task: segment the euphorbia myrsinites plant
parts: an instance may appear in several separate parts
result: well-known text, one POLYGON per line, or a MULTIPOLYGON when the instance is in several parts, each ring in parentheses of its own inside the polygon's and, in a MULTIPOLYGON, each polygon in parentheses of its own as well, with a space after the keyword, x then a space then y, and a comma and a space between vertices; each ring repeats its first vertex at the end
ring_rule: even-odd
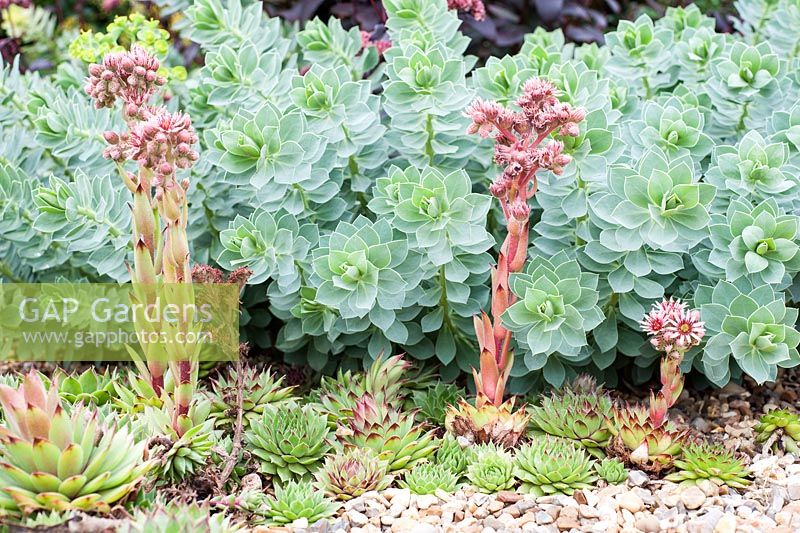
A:
POLYGON ((676 403, 683 389, 683 378, 680 367, 686 352, 699 345, 705 334, 705 329, 698 310, 688 309, 685 303, 669 298, 653 304, 652 309, 640 323, 642 330, 650 336, 650 341, 654 348, 665 353, 660 367, 661 390, 656 393, 651 393, 650 408, 650 418, 654 426, 658 427, 665 422, 669 408, 676 403))
MULTIPOLYGON (((134 263, 131 276, 136 287, 135 296, 152 304, 156 290, 170 283, 187 290, 164 291, 180 308, 193 302, 188 242, 186 233, 188 180, 177 181, 176 170, 190 168, 198 158, 198 153, 191 148, 198 140, 189 116, 181 112, 172 113, 162 106, 149 105, 150 100, 166 81, 158 73, 159 61, 142 48, 135 45, 129 51, 107 54, 101 64, 91 64, 85 90, 93 99, 97 108, 114 107, 117 101, 122 101, 122 113, 128 130, 121 133, 107 131, 104 136, 109 145, 104 152, 104 156, 115 161, 125 184, 132 194, 134 263), (128 160, 138 164, 138 174, 130 173, 123 167, 128 160)), ((173 425, 178 435, 182 434, 180 418, 188 414, 194 386, 193 370, 195 345, 191 344, 142 343, 152 389, 160 396, 164 388, 164 377, 169 363, 175 381, 173 425)), ((177 327, 186 329, 191 326, 185 321, 177 327)))
MULTIPOLYGON (((499 200, 506 220, 507 236, 501 247, 496 266, 492 270, 492 289, 491 316, 484 311, 474 319, 480 351, 480 371, 473 369, 477 395, 475 407, 463 402, 449 413, 448 426, 454 431, 480 442, 492 441, 509 446, 514 445, 524 431, 527 421, 523 413, 513 413, 513 400, 503 402, 505 385, 513 364, 512 333, 502 324, 501 317, 517 299, 510 289, 509 276, 523 270, 528 254, 530 219, 529 201, 538 189, 537 172, 544 170, 559 174, 571 158, 563 153, 564 145, 550 136, 555 133, 562 136, 578 136, 578 124, 585 118, 585 112, 559 101, 557 91, 551 83, 540 79, 531 79, 525 83, 522 96, 515 102, 520 110, 513 110, 492 101, 477 100, 466 111, 472 121, 467 132, 485 137, 493 136, 495 143, 495 162, 504 169, 490 187, 491 194, 499 200)), ((553 305, 548 299, 542 306, 553 305)))

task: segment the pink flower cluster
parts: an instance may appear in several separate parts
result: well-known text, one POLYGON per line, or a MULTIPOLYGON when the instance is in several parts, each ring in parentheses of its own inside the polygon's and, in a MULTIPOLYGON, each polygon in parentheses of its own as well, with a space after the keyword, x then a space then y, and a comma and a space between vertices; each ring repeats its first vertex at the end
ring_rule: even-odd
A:
POLYGON ((125 115, 129 120, 140 116, 147 101, 166 81, 163 76, 158 75, 159 61, 138 45, 133 45, 130 51, 106 54, 101 64, 92 64, 89 68, 89 77, 85 86, 85 91, 94 99, 96 108, 113 107, 118 98, 125 103, 125 115))
POLYGON ((0 9, 5 9, 12 5, 17 5, 21 7, 26 8, 30 7, 32 4, 31 0, 0 0, 0 9))
POLYGON ((651 337, 650 342, 657 350, 669 353, 675 351, 684 352, 695 346, 699 345, 705 335, 704 322, 700 321, 701 316, 698 310, 688 309, 685 303, 670 297, 654 304, 651 310, 640 323, 641 329, 651 337))
POLYGON ((373 40, 371 33, 363 30, 360 32, 361 38, 361 47, 362 51, 370 46, 374 46, 377 50, 378 54, 382 56, 386 50, 390 49, 392 45, 391 41, 387 40, 373 40))
POLYGON ((198 142, 198 138, 193 127, 189 116, 181 112, 172 113, 162 108, 156 108, 152 112, 148 111, 148 119, 131 124, 129 133, 118 134, 113 132, 106 132, 104 136, 109 145, 104 152, 104 156, 116 161, 135 160, 142 167, 150 169, 159 177, 163 178, 174 173, 175 167, 183 169, 190 168, 199 157, 198 151, 192 149, 192 145, 198 142))
POLYGON ((486 16, 486 12, 484 4, 482 0, 448 0, 448 8, 469 13, 475 20, 479 21, 484 20, 486 16))
POLYGON ((503 198, 509 190, 523 190, 526 194, 522 200, 526 200, 536 193, 535 173, 542 168, 561 175, 564 166, 570 162, 570 157, 563 153, 564 145, 558 141, 552 141, 543 145, 542 141, 553 132, 566 136, 577 136, 579 132, 578 123, 585 119, 585 111, 558 100, 556 88, 549 82, 538 79, 531 79, 523 86, 523 95, 516 101, 521 111, 513 111, 493 101, 476 100, 466 112, 472 121, 466 132, 470 134, 477 133, 485 138, 496 132, 495 161, 505 169, 492 185, 490 191, 496 197, 503 198))
POLYGON ((140 167, 150 169, 156 176, 155 186, 162 182, 164 178, 173 174, 177 168, 189 169, 200 156, 191 146, 199 141, 189 116, 180 112, 172 113, 161 107, 147 106, 148 99, 167 81, 158 75, 159 61, 142 48, 134 44, 130 51, 109 54, 104 57, 102 64, 94 64, 89 67, 90 76, 84 89, 95 101, 96 108, 113 107, 118 98, 124 103, 124 115, 128 122, 128 132, 119 133, 108 131, 103 134, 109 145, 104 151, 104 156, 119 163, 129 160, 137 161, 140 167))

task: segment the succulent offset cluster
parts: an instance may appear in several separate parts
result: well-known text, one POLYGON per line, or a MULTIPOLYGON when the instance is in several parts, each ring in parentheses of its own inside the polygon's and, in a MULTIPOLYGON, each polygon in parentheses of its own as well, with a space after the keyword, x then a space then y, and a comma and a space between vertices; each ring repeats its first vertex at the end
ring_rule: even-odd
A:
POLYGON ((328 456, 322 466, 316 473, 317 485, 331 498, 344 501, 360 496, 366 492, 376 490, 383 490, 391 483, 392 477, 388 475, 386 462, 381 459, 376 452, 370 449, 361 449, 353 447, 348 447, 344 451, 328 456))
POLYGON ((611 485, 623 483, 628 477, 628 473, 623 462, 615 458, 607 458, 595 463, 595 469, 598 476, 599 477, 611 485))
POLYGON ((471 442, 480 444, 495 443, 505 447, 514 447, 527 429, 528 419, 524 408, 514 409, 515 401, 513 397, 499 405, 490 402, 487 396, 479 392, 474 405, 462 399, 455 405, 448 408, 446 416, 446 426, 449 431, 466 438, 471 442))
POLYGON ((453 473, 461 476, 465 471, 473 456, 474 451, 473 447, 463 447, 459 441, 449 431, 437 444, 437 448, 435 456, 435 462, 445 466, 450 469, 453 473))
POLYGON ((735 488, 744 488, 751 482, 747 479, 749 472, 742 457, 738 457, 730 450, 721 444, 700 441, 684 443, 681 452, 681 458, 675 460, 676 472, 668 475, 665 479, 687 485, 692 485, 704 480, 709 480, 719 486, 725 485, 735 488))
POLYGON ((800 453, 800 415, 785 409, 776 410, 770 411, 761 416, 759 422, 755 428, 757 441, 764 443, 764 447, 779 452, 786 452, 795 454, 800 453))
POLYGON ((414 414, 400 411, 385 403, 380 403, 366 393, 354 406, 352 418, 337 431, 340 442, 361 448, 368 448, 378 453, 381 458, 387 462, 389 472, 413 468, 419 463, 424 461, 436 451, 432 432, 416 425, 414 414))
POLYGON ((504 490, 508 490, 515 486, 516 482, 514 475, 514 459, 511 453, 491 443, 477 445, 474 449, 464 476, 481 492, 492 493, 504 490))
POLYGON ((191 477, 198 473, 210 460, 216 439, 213 433, 213 422, 209 417, 210 405, 206 402, 200 402, 192 405, 187 415, 181 418, 181 425, 177 430, 173 425, 174 404, 170 398, 165 398, 159 407, 145 406, 141 416, 134 420, 134 426, 138 434, 145 438, 149 438, 148 445, 150 454, 158 463, 156 470, 159 478, 172 482, 177 482, 191 477))
POLYGON ((144 460, 145 440, 135 438, 126 425, 119 426, 82 406, 69 408, 62 403, 56 386, 46 387, 37 373, 31 370, 17 390, 0 384, 0 403, 6 419, 5 426, 0 426, 0 514, 26 514, 38 511, 64 511, 77 510, 107 513, 111 506, 137 489, 154 463, 144 460))
POLYGON ((454 472, 444 464, 436 463, 426 462, 406 472, 403 480, 399 482, 399 486, 407 488, 414 494, 423 495, 433 494, 438 491, 449 493, 455 492, 457 485, 460 476, 454 472))
POLYGON ((133 516, 131 521, 123 524, 118 530, 122 533, 171 533, 179 531, 201 531, 207 533, 233 533, 244 529, 243 525, 236 522, 221 512, 213 513, 209 504, 164 502, 157 501, 153 508, 146 511, 137 511, 133 516))
POLYGON ((613 419, 610 426, 613 437, 608 449, 609 454, 619 457, 626 463, 644 471, 658 473, 672 467, 675 459, 680 453, 687 434, 687 430, 677 430, 671 422, 654 424, 647 406, 626 404, 613 407, 613 419))
POLYGON ((412 364, 399 355, 385 358, 381 357, 377 358, 365 373, 344 372, 340 370, 335 378, 331 377, 323 377, 319 389, 319 401, 321 408, 328 416, 332 423, 336 423, 352 417, 354 407, 364 395, 369 395, 376 401, 380 403, 401 404, 405 396, 403 388, 407 381, 410 370, 412 364))
POLYGON ((263 473, 268 474, 283 482, 293 479, 309 479, 320 466, 324 456, 332 447, 332 434, 328 426, 326 417, 312 405, 300 406, 292 402, 275 405, 267 405, 264 409, 262 419, 256 423, 252 423, 247 433, 247 438, 251 451, 260 461, 260 469, 263 473))
POLYGON ((334 515, 339 506, 314 487, 309 481, 290 481, 284 484, 276 486, 274 497, 267 497, 263 499, 261 507, 258 508, 257 513, 265 517, 269 523, 279 525, 287 525, 299 519, 304 518, 311 524, 334 515))
POLYGON ((260 370, 253 367, 243 367, 241 377, 237 376, 237 371, 233 370, 222 375, 214 381, 213 393, 210 397, 211 405, 210 416, 215 419, 216 426, 229 427, 234 425, 237 415, 237 390, 240 379, 242 384, 241 390, 242 400, 241 406, 242 412, 242 423, 245 428, 252 423, 260 420, 267 406, 293 400, 293 387, 282 387, 283 377, 275 377, 270 369, 260 370))
POLYGON ((437 382, 433 386, 423 390, 414 392, 412 398, 414 406, 419 409, 418 416, 421 420, 440 426, 444 426, 446 419, 446 413, 448 408, 456 403, 465 396, 464 390, 454 384, 437 382))
POLYGON ((515 452, 515 475, 521 482, 521 489, 538 496, 547 494, 560 493, 571 495, 575 490, 589 487, 597 478, 594 468, 595 462, 583 447, 569 440, 547 436, 535 438, 515 452))

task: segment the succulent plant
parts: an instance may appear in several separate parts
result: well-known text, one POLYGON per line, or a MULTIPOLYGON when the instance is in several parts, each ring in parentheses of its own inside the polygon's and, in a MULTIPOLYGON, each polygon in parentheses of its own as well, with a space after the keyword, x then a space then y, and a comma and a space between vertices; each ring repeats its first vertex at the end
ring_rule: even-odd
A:
POLYGON ((547 494, 562 493, 570 495, 576 490, 589 487, 597 478, 594 468, 594 461, 581 445, 564 439, 548 436, 537 437, 517 450, 514 460, 514 474, 522 482, 521 490, 540 496, 547 494))
POLYGON ((703 480, 709 480, 719 486, 725 485, 735 488, 744 488, 751 483, 747 479, 749 472, 742 457, 738 457, 722 444, 698 441, 685 443, 682 450, 681 458, 675 460, 676 472, 669 474, 665 479, 669 481, 678 482, 682 485, 693 485, 703 480))
POLYGON ((188 415, 184 415, 181 422, 182 426, 180 435, 175 429, 172 416, 173 410, 171 398, 166 398, 161 408, 146 406, 142 415, 135 423, 137 433, 145 437, 152 437, 149 442, 149 454, 158 460, 157 475, 160 479, 174 483, 193 476, 209 461, 215 441, 213 433, 213 420, 209 419, 210 406, 209 402, 193 402, 188 415))
POLYGON ((728 281, 734 281, 744 276, 748 276, 756 282, 780 286, 788 285, 790 278, 800 270, 800 256, 798 242, 798 216, 784 214, 773 198, 766 200, 754 207, 750 203, 733 198, 728 205, 726 215, 713 215, 710 229, 712 248, 707 260, 718 270, 712 275, 723 275, 728 281))
POLYGON ((457 170, 446 175, 430 166, 421 171, 414 166, 403 170, 397 167, 391 167, 388 177, 378 179, 375 189, 375 196, 368 206, 376 214, 392 216, 391 223, 401 231, 412 236, 416 245, 426 252, 429 260, 437 267, 452 262, 460 249, 473 253, 485 252, 493 244, 493 240, 485 229, 485 220, 491 204, 490 195, 472 193, 471 180, 465 171, 457 170))
POLYGON ((516 483, 514 475, 514 460, 511 453, 492 443, 476 445, 465 474, 470 483, 482 492, 491 493, 511 489, 516 483))
MULTIPOLYGON (((509 307, 503 316, 503 325, 520 336, 515 337, 531 352, 525 357, 528 370, 544 369, 545 375, 552 373, 560 374, 563 381, 564 370, 560 361, 579 357, 579 346, 585 345, 586 333, 603 322, 603 314, 598 306, 597 275, 583 272, 577 261, 569 258, 566 253, 561 252, 548 259, 536 257, 529 262, 524 272, 510 278, 511 290, 520 299, 509 307), (549 357, 557 352, 558 357, 549 357)), ((561 384, 554 379, 547 380, 557 386, 561 384)))
POLYGON ((464 436, 468 441, 478 444, 493 443, 506 447, 514 447, 525 432, 528 422, 528 417, 523 407, 514 412, 514 405, 515 401, 513 397, 499 405, 495 405, 484 395, 479 392, 474 405, 462 399, 455 405, 448 408, 446 416, 446 429, 458 436, 464 436))
POLYGON ((264 499, 262 507, 258 509, 257 514, 264 516, 269 523, 277 525, 287 525, 301 518, 305 518, 310 525, 320 520, 328 518, 336 512, 339 506, 314 487, 310 481, 289 481, 284 484, 275 486, 275 495, 264 499))
POLYGON ((767 412, 760 417, 759 422, 755 428, 757 441, 763 443, 766 449, 770 448, 777 452, 785 452, 796 454, 800 453, 800 415, 785 409, 780 409, 767 412))
POLYGON ((377 401, 366 393, 355 405, 352 418, 338 432, 339 440, 347 444, 361 448, 369 448, 378 453, 380 458, 387 461, 389 473, 412 468, 435 453, 435 444, 433 433, 415 424, 414 413, 402 413, 389 405, 377 401))
POLYGON ((435 458, 435 462, 443 465, 450 469, 453 473, 462 476, 472 458, 473 447, 462 447, 457 438, 448 432, 443 437, 437 444, 437 448, 435 458))
POLYGON ((166 533, 194 531, 208 533, 233 533, 244 529, 242 525, 235 522, 222 512, 212 513, 209 504, 187 503, 168 503, 158 502, 155 507, 146 511, 137 510, 134 514, 131 521, 125 523, 118 529, 119 533, 166 533))
POLYGON ((701 285, 696 289, 694 297, 695 305, 699 305, 709 338, 704 348, 702 363, 707 377, 715 384, 727 383, 732 371, 743 370, 757 382, 775 381, 779 367, 793 366, 800 358, 797 347, 800 342, 800 334, 795 327, 799 310, 785 305, 783 294, 776 292, 770 285, 754 283, 743 277, 734 282, 721 280, 713 287, 701 285))
POLYGON ((706 175, 706 181, 717 187, 719 205, 727 207, 726 201, 737 199, 758 203, 771 198, 784 208, 791 208, 800 184, 793 168, 787 164, 789 153, 787 145, 780 142, 770 142, 757 131, 749 131, 735 146, 723 145, 717 146, 713 152, 712 163, 706 175))
POLYGON ((125 379, 118 379, 113 382, 115 393, 112 399, 113 405, 118 411, 127 414, 138 414, 143 412, 146 407, 150 407, 160 409, 163 405, 163 401, 160 395, 156 394, 149 381, 140 377, 134 371, 129 371, 125 379))
POLYGON ((336 500, 346 501, 359 496, 369 491, 385 489, 392 482, 392 477, 387 474, 387 464, 379 458, 377 453, 370 449, 363 449, 348 447, 343 451, 326 457, 324 464, 315 474, 316 484, 328 496, 336 500))
POLYGON ((264 409, 262 419, 252 424, 246 434, 251 451, 260 461, 261 472, 277 477, 282 483, 294 478, 307 479, 320 467, 324 456, 332 447, 332 434, 328 427, 326 417, 310 405, 302 406, 292 403, 283 403, 276 405, 267 405, 264 409))
POLYGON ((464 390, 456 385, 448 383, 438 382, 431 387, 420 391, 415 391, 412 398, 414 406, 419 409, 417 415, 419 419, 438 426, 443 426, 445 423, 447 408, 455 404, 466 395, 464 390))
POLYGON ((106 371, 101 374, 97 373, 93 367, 76 376, 67 375, 61 370, 57 371, 54 377, 58 383, 59 393, 64 400, 72 404, 81 402, 86 403, 92 403, 96 405, 103 405, 110 401, 115 395, 114 382, 117 378, 116 373, 106 371))
POLYGON ((598 477, 604 480, 608 483, 612 485, 618 484, 624 482, 628 477, 628 472, 623 462, 616 458, 605 458, 600 461, 595 463, 595 469, 598 477))
MULTIPOLYGON (((241 381, 243 385, 242 390, 242 423, 244 428, 261 419, 266 406, 293 400, 293 394, 294 387, 282 387, 283 377, 276 378, 270 369, 260 371, 252 367, 245 367, 242 371, 241 381)), ((237 402, 236 398, 238 378, 236 370, 232 370, 229 374, 221 376, 214 382, 213 393, 210 397, 211 403, 211 410, 210 415, 215 421, 216 427, 232 427, 236 420, 237 402)))
POLYGON ((319 401, 321 408, 328 416, 332 424, 343 421, 352 416, 353 410, 356 404, 365 394, 369 394, 374 400, 380 403, 390 403, 399 405, 404 398, 403 389, 411 364, 400 355, 396 355, 388 358, 378 357, 371 365, 366 373, 353 373, 349 370, 344 372, 340 369, 336 377, 322 377, 319 389, 319 401))
POLYGON ((6 417, 5 427, 0 428, 0 512, 28 514, 37 511, 61 511, 78 510, 108 513, 111 505, 126 497, 142 483, 146 474, 154 465, 143 458, 145 441, 137 441, 125 425, 117 427, 101 419, 98 414, 81 405, 67 409, 60 400, 56 387, 46 388, 37 372, 31 370, 17 390, 0 384, 0 404, 6 417))
POLYGON ((686 430, 677 430, 669 422, 655 427, 651 420, 648 409, 641 405, 614 406, 613 413, 613 418, 609 426, 611 431, 614 436, 609 445, 608 451, 610 455, 617 456, 627 464, 631 464, 644 471, 657 473, 669 468, 673 465, 675 458, 679 455, 687 434, 686 430))
POLYGON ((362 319, 368 316, 387 333, 396 319, 396 312, 412 302, 406 300, 415 294, 414 289, 419 283, 422 273, 420 269, 420 256, 408 250, 409 245, 407 239, 398 239, 387 219, 378 219, 375 223, 362 216, 351 223, 341 221, 332 234, 320 239, 320 246, 313 251, 313 273, 310 278, 311 283, 317 290, 316 298, 319 303, 335 308, 344 319, 362 319))
POLYGON ((645 245, 657 250, 672 252, 686 252, 705 238, 710 218, 708 210, 715 195, 715 186, 700 181, 694 170, 694 162, 688 153, 671 157, 658 147, 651 147, 633 166, 625 164, 616 166, 610 170, 608 194, 599 194, 593 201, 593 208, 598 216, 613 222, 601 235, 600 240, 606 246, 617 251, 634 251, 645 245))
POLYGON ((413 494, 422 495, 433 494, 440 490, 449 493, 455 492, 458 483, 459 475, 450 470, 446 465, 427 462, 405 472, 404 479, 398 483, 402 488, 408 488, 413 494))
POLYGON ((541 405, 528 406, 526 410, 530 417, 530 427, 535 432, 540 432, 578 442, 590 453, 599 458, 604 457, 603 449, 608 445, 611 435, 608 425, 611 415, 612 403, 609 397, 600 389, 589 392, 576 391, 570 387, 550 396, 542 396, 541 405))

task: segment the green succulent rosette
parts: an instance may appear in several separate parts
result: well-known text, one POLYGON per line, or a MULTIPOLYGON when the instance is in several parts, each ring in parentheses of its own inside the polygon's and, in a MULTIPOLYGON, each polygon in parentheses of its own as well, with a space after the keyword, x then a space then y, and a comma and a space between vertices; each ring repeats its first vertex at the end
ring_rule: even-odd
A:
POLYGON ((518 334, 517 340, 526 349, 525 364, 529 370, 545 369, 545 377, 555 386, 559 386, 565 377, 563 367, 559 359, 578 361, 582 359, 581 347, 586 344, 586 334, 602 322, 605 317, 598 306, 597 275, 583 272, 577 261, 569 259, 566 253, 561 252, 549 259, 536 257, 529 261, 524 273, 512 274, 510 281, 511 290, 520 299, 502 315, 503 326, 518 334), (557 353, 559 357, 550 357, 557 353))
POLYGON ((324 457, 332 448, 332 434, 327 423, 327 418, 312 405, 300 406, 293 403, 283 403, 276 405, 268 405, 264 407, 262 419, 257 423, 252 422, 246 436, 253 453, 259 460, 260 470, 284 482, 294 479, 310 479, 312 475, 321 465, 324 457))
POLYGON ((570 495, 576 490, 589 487, 597 478, 594 468, 595 462, 582 446, 568 440, 549 436, 538 436, 517 451, 514 460, 514 474, 522 483, 521 490, 540 496, 548 494, 561 493, 570 495))
POLYGON ((403 480, 399 482, 400 486, 404 488, 408 488, 413 494, 422 495, 434 494, 438 491, 442 491, 448 493, 452 493, 456 491, 459 476, 451 470, 445 465, 437 463, 424 463, 406 472, 403 480))
POLYGON ((799 310, 787 307, 782 295, 768 285, 755 286, 745 278, 740 278, 736 282, 720 281, 713 287, 700 285, 695 294, 695 305, 700 307, 708 338, 701 358, 706 377, 716 384, 727 383, 732 372, 745 372, 757 382, 775 381, 779 367, 792 367, 800 362, 797 346, 800 342, 800 333, 795 328, 799 310))
POLYGON ((719 270, 711 274, 724 274, 725 280, 734 281, 745 276, 757 284, 763 283, 779 287, 788 286, 791 282, 791 277, 800 270, 800 258, 798 242, 798 216, 784 214, 774 200, 766 200, 754 207, 750 203, 734 199, 730 204, 725 215, 713 215, 710 230, 710 239, 713 246, 708 256, 708 262, 719 270))
POLYGON ((475 447, 466 470, 465 475, 469 482, 479 491, 491 494, 503 490, 510 490, 516 483, 514 472, 514 460, 512 454, 507 451, 492 444, 483 444, 475 447))

